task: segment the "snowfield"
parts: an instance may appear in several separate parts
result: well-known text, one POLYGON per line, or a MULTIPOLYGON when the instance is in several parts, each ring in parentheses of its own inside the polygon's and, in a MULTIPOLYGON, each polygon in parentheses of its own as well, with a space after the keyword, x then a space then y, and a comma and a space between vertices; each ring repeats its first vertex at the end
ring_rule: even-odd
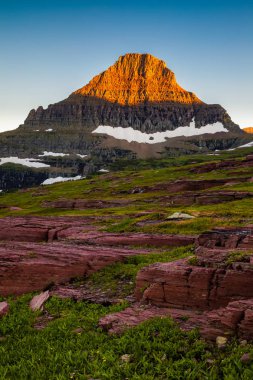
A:
POLYGON ((103 173, 107 173, 110 171, 106 169, 101 169, 99 170, 98 171, 98 172, 103 173))
POLYGON ((247 143, 243 145, 239 146, 235 148, 228 149, 228 151, 233 151, 233 150, 242 148, 253 147, 253 141, 248 143, 247 143))
POLYGON ((79 175, 75 177, 61 177, 61 176, 53 178, 49 178, 45 180, 45 181, 40 184, 43 185, 48 185, 60 182, 72 181, 79 180, 83 178, 85 178, 79 175))
POLYGON ((129 143, 132 142, 144 143, 153 144, 165 142, 169 138, 179 137, 186 136, 184 137, 195 136, 205 134, 213 134, 219 132, 228 132, 228 130, 224 127, 222 123, 218 122, 213 124, 209 124, 200 128, 196 128, 194 119, 190 124, 190 126, 179 127, 172 131, 168 130, 163 132, 157 132, 149 134, 133 129, 135 128, 129 127, 125 128, 121 127, 116 127, 100 125, 91 133, 105 134, 121 140, 127 140, 129 143))
POLYGON ((39 157, 47 156, 51 156, 60 157, 67 156, 70 154, 60 153, 52 152, 44 151, 43 154, 39 155, 39 157))
POLYGON ((24 166, 37 168, 50 167, 50 165, 46 164, 43 163, 36 159, 30 158, 26 158, 22 159, 17 157, 7 157, 3 158, 0 158, 0 165, 2 165, 6 163, 12 163, 22 165, 24 166))

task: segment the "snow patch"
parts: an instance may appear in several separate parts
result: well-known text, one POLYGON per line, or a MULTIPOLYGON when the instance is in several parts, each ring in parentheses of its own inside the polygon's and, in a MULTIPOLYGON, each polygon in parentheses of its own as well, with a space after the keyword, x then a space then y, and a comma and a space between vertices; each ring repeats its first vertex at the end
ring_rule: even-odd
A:
POLYGON ((243 145, 239 146, 235 148, 228 149, 228 151, 233 151, 233 150, 242 148, 253 147, 253 141, 248 143, 247 143, 243 145))
POLYGON ((53 178, 49 178, 45 180, 45 181, 40 184, 43 185, 48 185, 60 182, 72 181, 79 180, 83 178, 85 178, 79 175, 78 176, 72 177, 61 177, 61 176, 53 178))
POLYGON ((103 173, 107 173, 110 171, 106 169, 101 169, 97 172, 103 173))
POLYGON ((253 141, 251 142, 250 142, 241 146, 239 146, 239 148, 252 147, 253 145, 253 141))
POLYGON ((148 133, 144 133, 131 127, 124 128, 122 127, 116 127, 100 125, 91 133, 106 134, 120 140, 126 140, 130 143, 131 142, 145 143, 152 144, 165 142, 169 138, 179 137, 183 136, 187 137, 191 136, 195 136, 210 133, 208 134, 213 134, 219 132, 228 132, 228 130, 224 127, 222 123, 218 122, 211 124, 198 128, 196 128, 195 124, 195 120, 193 119, 190 124, 190 126, 179 127, 172 131, 168 130, 163 132, 157 132, 149 134, 148 133))
POLYGON ((78 156, 82 158, 88 157, 86 156, 88 155, 75 154, 78 156))
POLYGON ((0 165, 2 165, 6 163, 10 163, 19 164, 24 166, 37 168, 50 167, 50 165, 39 162, 37 162, 41 160, 30 158, 26 158, 22 159, 17 157, 7 157, 3 158, 0 158, 0 165))
POLYGON ((54 130, 50 128, 44 131, 48 132, 52 132, 54 130))
POLYGON ((60 157, 67 156, 70 154, 60 153, 52 152, 44 151, 43 154, 39 155, 39 157, 47 156, 51 156, 60 157))

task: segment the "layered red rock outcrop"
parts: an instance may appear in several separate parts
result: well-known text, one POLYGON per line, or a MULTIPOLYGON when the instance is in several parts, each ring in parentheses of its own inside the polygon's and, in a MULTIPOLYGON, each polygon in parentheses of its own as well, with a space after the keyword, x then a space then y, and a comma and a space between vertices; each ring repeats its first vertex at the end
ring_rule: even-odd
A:
POLYGON ((111 332, 120 332, 129 326, 133 326, 147 319, 157 316, 169 316, 175 319, 184 329, 199 328, 202 335, 208 339, 215 340, 218 335, 229 334, 234 334, 247 339, 253 339, 253 251, 253 226, 242 228, 220 228, 203 234, 197 239, 195 265, 191 264, 189 260, 185 259, 174 262, 153 264, 141 270, 137 273, 135 295, 138 304, 121 312, 106 316, 99 321, 101 326, 111 332))
POLYGON ((42 290, 53 284, 63 283, 75 277, 87 275, 115 262, 123 261, 127 257, 131 255, 145 254, 149 251, 142 248, 134 250, 130 245, 147 245, 171 247, 192 244, 196 238, 190 236, 127 234, 110 234, 98 231, 90 223, 90 218, 76 217, 23 217, 19 218, 4 218, 0 219, 0 272, 0 295, 5 296, 11 294, 20 294, 37 290, 42 290))
MULTIPOLYGON (((138 254, 137 250, 121 249, 114 249, 110 247, 101 247, 79 246, 74 244, 60 243, 33 243, 7 242, 0 245, 0 295, 5 296, 11 294, 20 294, 37 290, 42 290, 53 284, 64 283, 76 277, 82 277, 91 273, 97 271, 107 265, 124 260, 128 256, 138 254)), ((139 251, 139 253, 146 253, 143 251, 139 251)))
POLYGON ((186 205, 184 206, 196 204, 200 205, 216 204, 234 201, 252 197, 253 195, 251 192, 233 191, 227 191, 221 190, 223 191, 216 191, 200 193, 187 193, 176 195, 167 196, 162 198, 164 204, 170 204, 175 206, 186 205))
POLYGON ((225 307, 201 313, 195 310, 178 309, 172 308, 158 307, 151 305, 143 305, 137 304, 124 310, 125 311, 107 315, 100 319, 99 326, 110 333, 121 333, 127 328, 133 327, 149 319, 157 317, 161 318, 166 317, 173 318, 180 326, 184 330, 188 331, 194 328, 198 328, 202 336, 208 340, 215 341, 217 336, 231 336, 236 335, 242 339, 253 340, 253 298, 248 300, 236 301, 230 303, 225 307))
MULTIPOLYGON (((205 165, 202 165, 194 167, 190 169, 190 172, 198 174, 203 173, 207 173, 214 170, 218 170, 227 169, 225 170, 234 169, 238 169, 251 167, 253 164, 253 155, 247 155, 246 157, 241 160, 237 160, 233 159, 229 160, 223 160, 219 162, 206 163, 205 165)), ((241 179, 243 182, 243 178, 238 178, 235 179, 230 178, 229 181, 232 182, 233 180, 237 180, 239 181, 241 179)), ((238 176, 239 172, 237 172, 238 176)))

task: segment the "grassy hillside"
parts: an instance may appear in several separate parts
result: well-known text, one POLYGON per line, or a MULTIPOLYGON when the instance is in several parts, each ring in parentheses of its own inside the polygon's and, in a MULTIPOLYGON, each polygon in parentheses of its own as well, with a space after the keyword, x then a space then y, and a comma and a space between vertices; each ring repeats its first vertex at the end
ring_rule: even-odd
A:
MULTIPOLYGON (((225 159, 235 159, 239 161, 252 152, 252 147, 228 152, 223 152, 216 156, 202 155, 169 159, 131 162, 125 160, 122 171, 115 165, 110 168, 110 172, 105 174, 97 174, 90 178, 77 181, 38 187, 0 195, 0 217, 26 215, 74 215, 93 216, 97 218, 97 222, 107 230, 113 232, 125 232, 129 231, 144 232, 178 233, 195 234, 216 226, 228 225, 233 226, 249 224, 253 221, 251 210, 252 199, 248 198, 231 202, 207 205, 176 206, 166 204, 164 197, 171 195, 170 182, 185 179, 191 180, 222 179, 253 177, 253 166, 238 168, 213 170, 206 173, 197 174, 190 170, 194 168, 204 167, 208 163, 221 161, 225 159), (89 201, 97 200, 112 203, 112 205, 105 208, 89 207, 82 210, 71 210, 49 207, 45 207, 46 203, 64 199, 81 199, 89 201), (186 212, 196 217, 193 219, 181 222, 167 221, 168 216, 177 211, 186 212), (11 207, 17 207, 21 210, 12 210, 11 207), (122 204, 112 206, 116 202, 122 202, 122 204)), ((215 190, 253 192, 253 182, 238 183, 235 179, 234 183, 213 188, 202 190, 203 194, 215 190)))

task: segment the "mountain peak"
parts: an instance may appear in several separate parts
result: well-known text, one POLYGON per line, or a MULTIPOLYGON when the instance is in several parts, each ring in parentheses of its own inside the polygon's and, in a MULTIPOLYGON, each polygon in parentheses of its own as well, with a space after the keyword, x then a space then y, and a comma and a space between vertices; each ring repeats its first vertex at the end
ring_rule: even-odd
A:
POLYGON ((202 103, 195 94, 187 91, 178 85, 174 73, 167 67, 165 62, 149 54, 129 53, 120 56, 114 65, 110 66, 107 70, 96 76, 86 85, 73 93, 84 96, 90 96, 104 99, 111 102, 126 105, 133 105, 148 102, 158 103, 163 102, 175 102, 185 104, 202 103))

